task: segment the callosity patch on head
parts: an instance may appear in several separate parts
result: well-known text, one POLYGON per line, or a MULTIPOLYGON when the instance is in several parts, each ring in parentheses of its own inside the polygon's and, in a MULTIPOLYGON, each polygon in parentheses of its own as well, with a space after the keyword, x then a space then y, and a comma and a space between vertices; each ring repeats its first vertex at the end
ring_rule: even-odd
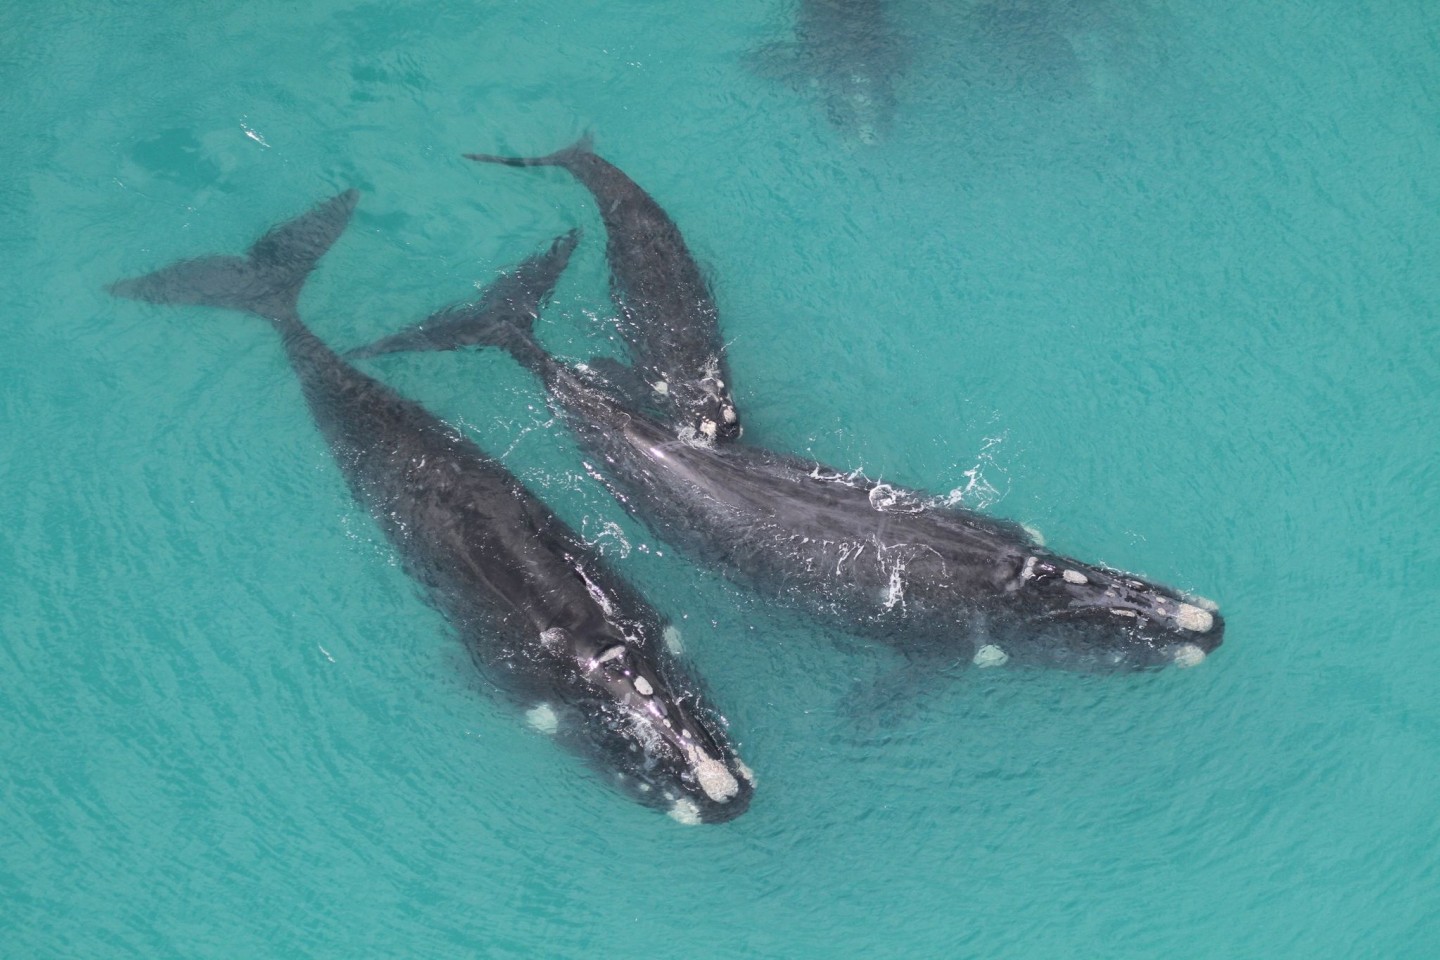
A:
POLYGON ((1211 612, 1200 607, 1189 603, 1180 603, 1174 615, 1175 622, 1180 628, 1194 632, 1201 633, 1209 632, 1214 623, 1214 617, 1211 612))
POLYGON ((739 792, 739 784, 724 764, 717 760, 706 757, 696 764, 694 768, 697 780, 705 794, 716 802, 727 802, 739 792))

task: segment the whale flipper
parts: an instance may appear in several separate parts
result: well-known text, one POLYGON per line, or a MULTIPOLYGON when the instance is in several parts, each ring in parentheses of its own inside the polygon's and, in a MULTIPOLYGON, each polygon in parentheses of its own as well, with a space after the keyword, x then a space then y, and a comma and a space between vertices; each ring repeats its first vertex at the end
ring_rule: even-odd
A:
POLYGON ((493 345, 501 327, 519 326, 525 328, 531 326, 549 300, 581 236, 578 228, 557 237, 546 251, 533 255, 486 287, 478 300, 441 309, 409 328, 343 354, 349 359, 362 359, 396 352, 450 350, 476 345, 493 345))
POLYGON ((178 262, 151 274, 119 281, 105 288, 114 296, 163 304, 223 307, 252 313, 272 319, 287 319, 295 315, 299 293, 310 272, 347 226, 360 195, 353 188, 317 205, 310 211, 273 228, 253 244, 244 256, 214 256, 178 262))

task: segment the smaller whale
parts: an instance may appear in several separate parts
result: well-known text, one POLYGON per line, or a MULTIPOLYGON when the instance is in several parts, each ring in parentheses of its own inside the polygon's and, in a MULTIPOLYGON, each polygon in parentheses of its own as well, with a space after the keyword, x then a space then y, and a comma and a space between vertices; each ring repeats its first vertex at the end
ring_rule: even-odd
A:
POLYGON ((661 417, 679 429, 709 442, 737 439, 743 427, 729 384, 730 379, 713 296, 679 229, 660 205, 626 174, 593 151, 589 134, 569 147, 543 157, 511 157, 474 153, 464 155, 469 160, 521 167, 552 166, 564 168, 593 194, 606 229, 612 299, 619 310, 620 330, 633 355, 634 368, 627 370, 601 357, 594 366, 604 368, 615 385, 626 387, 635 403, 659 410, 661 417))
MULTIPOLYGON (((352 189, 267 232, 242 256, 213 256, 179 263, 108 287, 115 296, 163 304, 222 307, 261 316, 275 328, 306 403, 355 499, 367 508, 431 603, 446 615, 481 670, 537 728, 582 757, 635 799, 687 823, 728 821, 748 809, 754 780, 707 709, 697 683, 670 652, 664 620, 640 595, 499 462, 422 406, 354 368, 317 337, 300 319, 296 303, 307 276, 347 226, 359 195, 352 189)), ((534 320, 523 310, 491 310, 520 323, 534 320)))
POLYGON ((482 323, 527 321, 533 322, 547 303, 580 238, 581 230, 575 229, 555 239, 546 252, 533 255, 511 270, 503 273, 484 289, 479 300, 436 313, 410 328, 345 354, 348 359, 362 359, 395 352, 457 349, 478 342, 472 339, 477 317, 487 318, 482 323))

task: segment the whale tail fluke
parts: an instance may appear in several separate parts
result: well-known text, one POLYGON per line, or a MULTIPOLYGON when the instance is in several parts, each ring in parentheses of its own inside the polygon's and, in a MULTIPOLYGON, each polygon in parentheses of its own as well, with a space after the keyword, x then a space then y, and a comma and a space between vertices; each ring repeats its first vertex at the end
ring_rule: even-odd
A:
POLYGON ((223 307, 248 312, 274 320, 283 320, 295 317, 298 296, 310 272, 347 227, 360 193, 352 189, 321 203, 307 213, 274 227, 252 245, 244 256, 214 256, 178 262, 153 273, 112 283, 106 288, 112 295, 161 304, 223 307))
POLYGON ((418 324, 400 333, 343 353, 348 360, 364 359, 394 352, 455 349, 463 346, 500 347, 528 367, 535 368, 549 358, 536 339, 533 330, 533 315, 522 311, 496 311, 483 301, 452 304, 434 312, 418 324), (429 332, 447 330, 446 343, 436 343, 429 332))
POLYGON ((450 350, 473 346, 496 346, 530 355, 529 345, 534 344, 533 323, 549 300, 581 236, 580 228, 575 228, 556 238, 547 249, 530 257, 489 285, 476 301, 447 306, 406 329, 345 353, 347 359, 364 359, 396 352, 450 350))
POLYGON ((495 163, 518 167, 539 166, 565 166, 577 158, 593 152, 593 135, 588 131, 575 142, 565 148, 549 155, 537 157, 515 157, 473 153, 462 155, 467 159, 480 162, 495 163))

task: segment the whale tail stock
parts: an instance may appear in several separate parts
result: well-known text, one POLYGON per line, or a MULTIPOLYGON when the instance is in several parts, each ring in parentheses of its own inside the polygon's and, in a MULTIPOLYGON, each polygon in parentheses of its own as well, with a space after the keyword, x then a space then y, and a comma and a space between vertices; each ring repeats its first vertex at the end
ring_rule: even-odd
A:
POLYGON ((551 154, 538 157, 515 157, 473 153, 462 155, 467 159, 481 162, 502 164, 517 167, 540 166, 565 166, 576 158, 593 153, 593 135, 588 131, 570 146, 551 154))
POLYGON ((360 194, 352 188, 315 206, 312 210, 274 227, 256 241, 243 256, 221 255, 181 261, 144 276, 117 281, 106 288, 112 295, 155 303, 220 307, 248 312, 277 322, 295 319, 299 294, 310 272, 347 227, 360 194))

